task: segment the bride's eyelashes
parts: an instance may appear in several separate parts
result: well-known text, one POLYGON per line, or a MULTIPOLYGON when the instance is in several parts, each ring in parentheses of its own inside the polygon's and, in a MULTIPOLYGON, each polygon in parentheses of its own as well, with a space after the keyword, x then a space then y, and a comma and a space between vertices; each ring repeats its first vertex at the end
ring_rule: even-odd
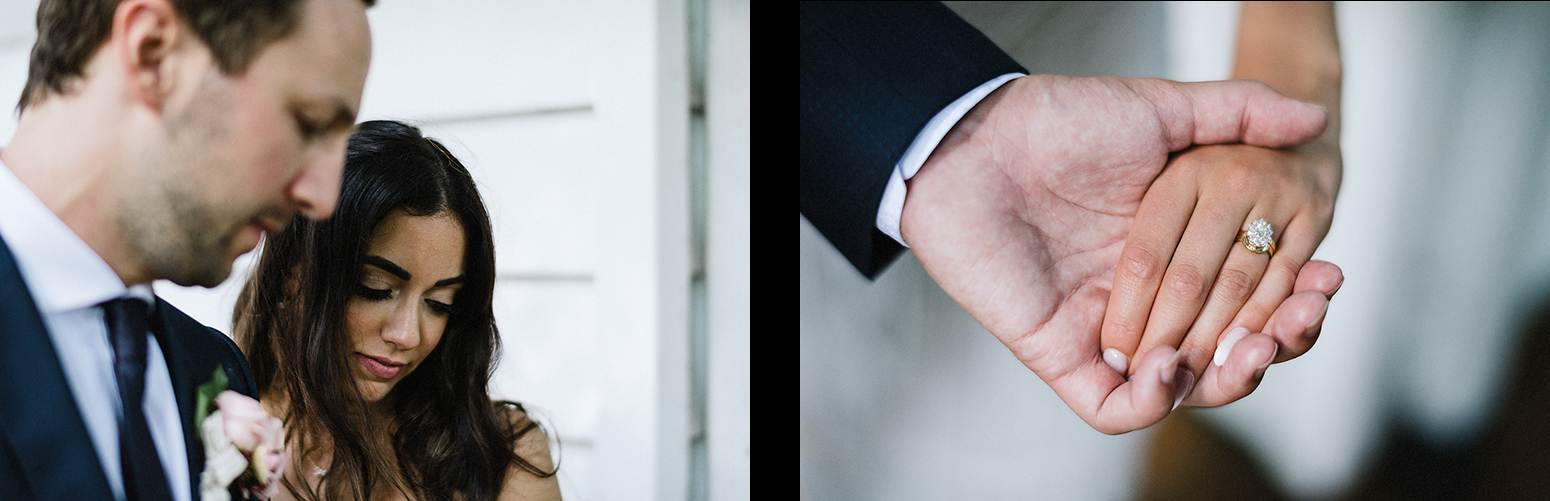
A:
MULTIPOLYGON (((358 284, 356 294, 366 300, 377 301, 387 300, 392 298, 392 291, 384 289, 376 289, 362 284, 358 284)), ((446 315, 452 313, 453 309, 453 305, 430 299, 424 300, 432 310, 438 313, 446 315)))
POLYGON ((363 284, 358 284, 356 294, 364 299, 377 301, 390 299, 392 294, 390 290, 370 288, 363 284))

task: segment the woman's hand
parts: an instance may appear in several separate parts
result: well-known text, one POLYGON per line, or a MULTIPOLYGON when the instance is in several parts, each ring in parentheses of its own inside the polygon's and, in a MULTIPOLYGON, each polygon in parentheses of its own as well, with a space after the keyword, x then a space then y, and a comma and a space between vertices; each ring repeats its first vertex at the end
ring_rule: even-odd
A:
POLYGON ((1102 328, 1105 361, 1120 372, 1134 372, 1132 360, 1158 346, 1178 347, 1189 373, 1202 379, 1184 403, 1214 407, 1242 398, 1255 388, 1268 363, 1288 360, 1308 351, 1317 335, 1328 301, 1344 278, 1309 258, 1328 232, 1343 170, 1339 144, 1342 70, 1332 2, 1244 2, 1242 8, 1233 78, 1258 80, 1288 96, 1324 107, 1329 114, 1328 127, 1312 142, 1286 150, 1240 145, 1200 146, 1176 153, 1145 195, 1124 248, 1102 328), (1275 252, 1258 254, 1235 242, 1240 231, 1262 218, 1274 228, 1275 252))
POLYGON ((1341 164, 1339 149, 1333 139, 1285 150, 1242 145, 1197 146, 1176 154, 1145 195, 1122 253, 1103 327, 1103 346, 1111 366, 1159 346, 1176 347, 1183 354, 1180 364, 1200 379, 1184 404, 1216 407, 1237 400, 1255 389, 1266 365, 1298 357, 1312 347, 1329 300, 1344 278, 1337 273, 1308 273, 1308 284, 1297 283, 1304 266, 1319 267, 1329 263, 1309 262, 1315 249, 1329 231, 1341 164), (1259 218, 1268 221, 1275 232, 1275 254, 1253 252, 1237 240, 1240 231, 1259 218), (1125 358, 1117 358, 1106 350, 1117 350, 1125 358))

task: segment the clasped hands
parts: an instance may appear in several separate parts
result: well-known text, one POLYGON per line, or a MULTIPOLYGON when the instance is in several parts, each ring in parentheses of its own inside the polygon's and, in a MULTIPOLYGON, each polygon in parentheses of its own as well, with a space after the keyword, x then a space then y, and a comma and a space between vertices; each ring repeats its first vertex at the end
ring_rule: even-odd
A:
POLYGON ((1004 84, 962 118, 908 184, 900 232, 933 280, 1050 387, 1087 423, 1103 433, 1123 433, 1156 424, 1178 405, 1221 406, 1250 394, 1270 364, 1295 358, 1313 347, 1329 301, 1344 279, 1338 266, 1310 258, 1329 230, 1341 169, 1337 134, 1326 134, 1326 110, 1285 97, 1263 84, 1250 81, 1183 83, 1162 80, 1032 75, 1004 84), (1255 253, 1235 242, 1239 230, 1260 217, 1272 224, 1278 247, 1274 255, 1255 253))

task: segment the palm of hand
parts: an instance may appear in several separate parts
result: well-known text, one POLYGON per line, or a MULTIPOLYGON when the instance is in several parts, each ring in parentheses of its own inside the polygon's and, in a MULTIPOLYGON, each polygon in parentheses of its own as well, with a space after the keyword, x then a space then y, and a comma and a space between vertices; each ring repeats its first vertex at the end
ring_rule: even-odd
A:
POLYGON ((1058 393, 1073 410, 1101 432, 1121 432, 1149 425, 1166 415, 1173 398, 1158 387, 1135 389, 1100 360, 1100 333, 1117 262, 1143 195, 1168 161, 1169 152, 1189 145, 1200 133, 1185 122, 1181 141, 1179 117, 1160 110, 1157 101, 1170 95, 1148 87, 1158 81, 1075 78, 1041 75, 1019 79, 998 90, 962 119, 910 183, 901 230, 929 275, 953 298, 1058 393))

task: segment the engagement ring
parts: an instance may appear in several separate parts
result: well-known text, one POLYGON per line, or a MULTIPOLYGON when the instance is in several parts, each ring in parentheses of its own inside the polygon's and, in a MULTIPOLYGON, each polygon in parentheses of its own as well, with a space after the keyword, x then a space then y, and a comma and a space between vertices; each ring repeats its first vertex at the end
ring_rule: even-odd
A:
POLYGON ((1265 219, 1258 219, 1249 224, 1246 230, 1241 230, 1238 239, 1249 250, 1256 253, 1267 253, 1273 256, 1275 252, 1275 244, 1273 240, 1273 231, 1271 226, 1265 219))

